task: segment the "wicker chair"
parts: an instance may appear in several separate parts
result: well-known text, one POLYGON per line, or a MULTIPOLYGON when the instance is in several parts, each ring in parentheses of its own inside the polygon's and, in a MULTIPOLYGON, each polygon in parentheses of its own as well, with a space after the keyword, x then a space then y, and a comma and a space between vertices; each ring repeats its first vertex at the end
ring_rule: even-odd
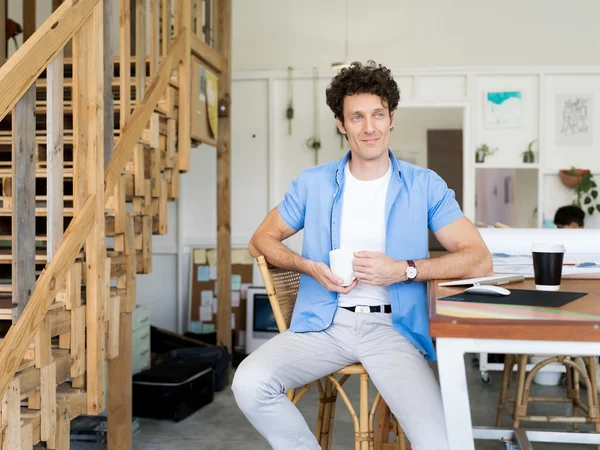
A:
MULTIPOLYGON (((332 432, 337 396, 341 396, 349 411, 353 421, 355 436, 355 450, 409 450, 411 446, 406 444, 404 433, 398 422, 393 416, 378 392, 369 411, 368 401, 368 374, 361 364, 355 364, 345 367, 328 376, 324 379, 325 387, 319 379, 304 386, 297 392, 292 389, 286 394, 295 405, 312 385, 316 384, 319 394, 319 406, 316 430, 316 438, 323 450, 331 450, 332 432), (358 416, 342 386, 351 375, 360 375, 360 406, 358 416), (374 422, 377 409, 379 409, 377 428, 374 433, 374 422), (394 433, 394 443, 388 442, 390 431, 394 433)), ((257 261, 280 333, 287 330, 290 324, 300 282, 299 273, 270 266, 263 256, 258 256, 257 261)))

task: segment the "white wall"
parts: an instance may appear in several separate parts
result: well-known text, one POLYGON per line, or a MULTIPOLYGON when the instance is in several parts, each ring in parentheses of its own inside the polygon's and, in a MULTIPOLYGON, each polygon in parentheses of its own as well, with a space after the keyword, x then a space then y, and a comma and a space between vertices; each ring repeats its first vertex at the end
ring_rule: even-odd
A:
MULTIPOLYGON (((596 0, 579 0, 575 2, 560 0, 511 0, 500 2, 492 0, 435 0, 426 2, 409 0, 381 0, 374 2, 348 0, 349 42, 349 58, 353 60, 373 59, 394 68, 434 66, 574 64, 600 64, 600 29, 597 24, 600 13, 600 3, 596 0)), ((290 66, 297 68, 325 67, 344 58, 344 0, 233 0, 233 70, 261 70, 284 69, 290 66)))
POLYGON ((428 167, 427 130, 437 130, 462 129, 462 125, 463 117, 462 110, 451 108, 401 108, 396 111, 396 122, 391 135, 390 144, 391 149, 397 157, 422 167, 428 167))

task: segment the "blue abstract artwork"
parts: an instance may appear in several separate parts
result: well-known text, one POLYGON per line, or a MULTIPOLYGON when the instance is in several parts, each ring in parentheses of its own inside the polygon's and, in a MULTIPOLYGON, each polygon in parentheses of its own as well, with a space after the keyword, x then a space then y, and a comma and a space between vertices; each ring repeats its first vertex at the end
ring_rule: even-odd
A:
POLYGON ((485 100, 485 113, 484 120, 486 128, 515 128, 524 126, 523 100, 521 91, 503 91, 499 92, 487 92, 485 100))

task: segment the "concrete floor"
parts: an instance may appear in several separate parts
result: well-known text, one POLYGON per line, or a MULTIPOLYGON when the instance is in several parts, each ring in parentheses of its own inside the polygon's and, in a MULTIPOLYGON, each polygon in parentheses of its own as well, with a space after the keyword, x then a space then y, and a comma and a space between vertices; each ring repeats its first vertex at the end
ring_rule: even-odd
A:
MULTIPOLYGON (((133 450, 267 450, 271 447, 253 428, 237 408, 230 389, 226 389, 216 394, 213 402, 182 422, 177 423, 140 419, 141 432, 134 436, 133 450)), ((494 426, 501 372, 492 372, 492 385, 484 386, 480 383, 480 374, 471 357, 467 355, 466 362, 473 422, 477 426, 494 426)), ((338 400, 333 438, 333 450, 348 450, 353 448, 351 419, 341 399, 338 400)), ((317 396, 316 389, 311 389, 300 402, 299 408, 313 430, 316 422, 317 396)), ((570 407, 565 404, 535 404, 531 409, 533 414, 570 414, 570 407)), ((534 450, 588 450, 596 447, 587 445, 548 444, 534 443, 534 450)), ((559 387, 546 387, 534 385, 531 394, 547 396, 561 395, 565 391, 559 387)), ((357 406, 358 394, 358 377, 351 377, 345 386, 353 403, 357 406)), ((505 450, 505 445, 499 442, 477 440, 476 450, 505 450)), ((106 448, 105 444, 88 444, 73 442, 71 448, 75 450, 98 450, 106 448)), ((526 428, 550 428, 542 424, 529 424, 526 428)), ((568 429, 569 425, 552 425, 553 430, 568 429)), ((505 414, 504 426, 510 424, 509 417, 505 414)), ((582 424, 581 429, 587 431, 592 427, 582 424)))

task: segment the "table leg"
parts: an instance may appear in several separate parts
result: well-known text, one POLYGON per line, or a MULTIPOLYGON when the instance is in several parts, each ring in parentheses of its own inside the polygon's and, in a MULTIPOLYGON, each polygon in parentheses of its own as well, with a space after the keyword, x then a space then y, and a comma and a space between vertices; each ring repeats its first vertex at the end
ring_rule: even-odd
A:
POLYGON ((449 446, 449 450, 475 450, 469 401, 468 395, 466 373, 464 361, 464 351, 458 340, 450 338, 437 338, 438 367, 449 446))

